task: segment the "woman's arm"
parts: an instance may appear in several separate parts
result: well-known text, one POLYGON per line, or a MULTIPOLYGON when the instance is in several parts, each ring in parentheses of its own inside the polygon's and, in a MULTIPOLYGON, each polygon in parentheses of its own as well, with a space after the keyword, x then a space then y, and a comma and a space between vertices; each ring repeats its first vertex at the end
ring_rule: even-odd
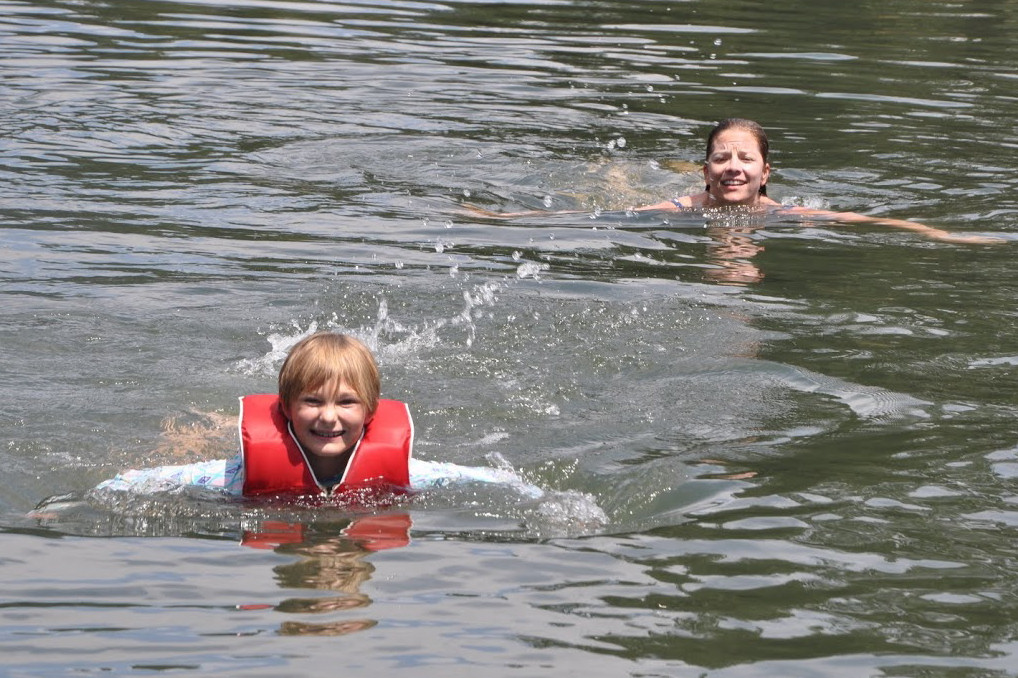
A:
MULTIPOLYGON (((852 212, 838 212, 800 207, 783 207, 778 213, 797 215, 827 221, 853 223, 873 223, 913 231, 935 240, 963 244, 996 244, 1006 242, 1001 238, 978 235, 966 235, 953 233, 917 222, 891 218, 874 217, 852 212)), ((676 211, 705 206, 709 201, 709 194, 703 193, 634 208, 634 211, 676 211)), ((464 204, 464 208, 472 214, 497 219, 558 214, 572 214, 589 213, 589 210, 573 210, 551 211, 534 210, 519 212, 494 212, 469 204, 464 204)), ((781 205, 768 197, 761 196, 761 205, 776 206, 781 205)))
MULTIPOLYGON (((488 218, 505 219, 519 217, 556 215, 561 214, 590 214, 594 210, 559 210, 555 211, 533 210, 517 212, 495 212, 466 203, 463 203, 464 209, 471 214, 488 218)), ((649 205, 631 208, 634 211, 675 211, 693 206, 688 195, 680 198, 649 205)))
POLYGON ((560 214, 575 214, 590 213, 590 210, 564 210, 556 211, 534 210, 515 212, 495 212, 467 203, 463 203, 463 208, 471 215, 497 219, 506 219, 520 217, 549 215, 560 214))
POLYGON ((780 212, 831 221, 853 223, 871 223, 914 231, 930 238, 945 242, 968 244, 993 244, 1005 242, 1004 239, 987 236, 957 234, 916 222, 890 218, 868 216, 852 212, 837 212, 799 207, 785 208, 780 212))

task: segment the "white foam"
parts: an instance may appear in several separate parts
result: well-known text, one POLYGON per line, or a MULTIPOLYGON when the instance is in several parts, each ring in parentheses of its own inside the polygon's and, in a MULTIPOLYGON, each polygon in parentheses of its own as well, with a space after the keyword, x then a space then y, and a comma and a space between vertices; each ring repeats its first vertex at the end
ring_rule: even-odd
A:
POLYGON ((608 523, 608 516, 598 505, 594 496, 588 493, 572 490, 546 492, 537 510, 544 530, 562 531, 568 534, 585 533, 602 528, 608 523))

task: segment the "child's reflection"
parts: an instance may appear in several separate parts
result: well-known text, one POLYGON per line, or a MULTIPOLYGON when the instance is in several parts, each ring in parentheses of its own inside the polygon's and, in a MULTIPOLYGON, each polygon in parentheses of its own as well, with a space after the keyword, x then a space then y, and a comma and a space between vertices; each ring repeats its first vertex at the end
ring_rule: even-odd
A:
MULTIPOLYGON (((314 524, 290 523, 266 521, 258 529, 245 531, 242 543, 253 548, 271 548, 279 553, 301 555, 301 561, 274 567, 279 586, 289 589, 311 589, 331 591, 339 595, 291 598, 281 601, 274 609, 285 614, 317 614, 340 613, 369 606, 372 601, 360 588, 370 578, 375 568, 365 557, 376 551, 405 546, 410 542, 409 532, 413 522, 407 514, 395 513, 358 517, 342 528, 335 523, 314 524)), ((373 627, 378 622, 370 619, 345 619, 340 621, 320 622, 284 621, 278 631, 285 635, 343 635, 373 627)))

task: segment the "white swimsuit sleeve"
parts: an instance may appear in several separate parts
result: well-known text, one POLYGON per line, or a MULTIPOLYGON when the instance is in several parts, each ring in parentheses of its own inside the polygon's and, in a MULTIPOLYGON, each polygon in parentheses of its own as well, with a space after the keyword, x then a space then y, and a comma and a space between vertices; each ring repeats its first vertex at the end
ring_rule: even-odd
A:
POLYGON ((495 468, 463 466, 446 462, 425 461, 411 458, 409 464, 411 489, 419 491, 440 488, 455 484, 464 484, 473 482, 502 484, 530 497, 539 498, 545 494, 542 489, 526 482, 511 470, 495 468))
MULTIPOLYGON (((243 489, 243 467, 242 458, 238 455, 228 460, 216 460, 191 464, 125 471, 97 486, 96 491, 115 491, 145 494, 171 490, 187 486, 195 486, 220 490, 230 495, 241 496, 243 489)), ((464 466, 446 462, 425 461, 411 458, 409 464, 411 488, 417 491, 436 489, 458 484, 483 483, 503 485, 531 498, 540 498, 545 494, 542 489, 526 482, 510 469, 464 466)))
POLYGON ((112 479, 103 482, 96 487, 96 491, 117 491, 144 494, 170 490, 187 486, 196 486, 220 490, 232 495, 242 495, 243 479, 243 467, 240 455, 228 460, 215 460, 184 465, 155 467, 155 468, 124 471, 112 479))

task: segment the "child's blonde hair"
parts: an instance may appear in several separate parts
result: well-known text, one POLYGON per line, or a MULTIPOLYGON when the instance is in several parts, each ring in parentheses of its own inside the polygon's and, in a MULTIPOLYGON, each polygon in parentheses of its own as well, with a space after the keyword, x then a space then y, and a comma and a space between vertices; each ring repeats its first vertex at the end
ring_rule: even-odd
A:
POLYGON ((370 350, 360 341, 348 335, 328 332, 319 332, 303 339, 294 346, 281 367, 278 378, 278 395, 284 408, 289 408, 303 392, 316 390, 325 383, 345 381, 357 394, 364 404, 369 416, 376 410, 380 393, 380 377, 378 367, 370 350))

